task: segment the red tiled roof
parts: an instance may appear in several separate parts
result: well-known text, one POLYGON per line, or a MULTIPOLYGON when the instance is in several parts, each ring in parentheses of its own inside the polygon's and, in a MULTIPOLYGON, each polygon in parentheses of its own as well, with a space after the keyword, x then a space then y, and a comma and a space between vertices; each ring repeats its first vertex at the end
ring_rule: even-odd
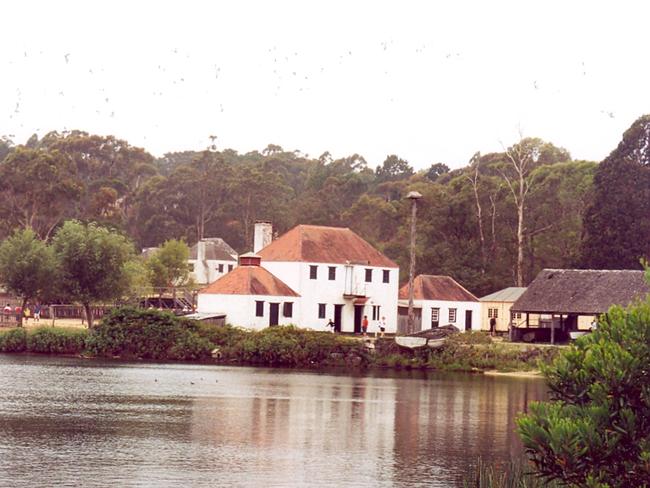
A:
POLYGON ((299 295, 283 282, 267 270, 259 266, 239 266, 234 269, 198 292, 204 294, 258 295, 281 296, 290 296, 297 297, 299 295))
POLYGON ((331 227, 308 225, 298 225, 268 245, 258 252, 264 261, 331 263, 342 264, 349 262, 353 264, 362 264, 370 266, 395 268, 399 267, 394 262, 348 228, 331 227))
MULTIPOLYGON (((477 297, 463 287, 452 278, 448 276, 432 275, 418 275, 414 280, 414 299, 419 300, 465 301, 478 301, 477 297)), ((408 282, 399 291, 399 299, 408 299, 408 282)))

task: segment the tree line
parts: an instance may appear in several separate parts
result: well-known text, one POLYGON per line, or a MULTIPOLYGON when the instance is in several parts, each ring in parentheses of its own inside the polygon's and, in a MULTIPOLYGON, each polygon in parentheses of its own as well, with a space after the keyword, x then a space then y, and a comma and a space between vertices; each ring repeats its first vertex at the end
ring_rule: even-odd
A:
POLYGON ((152 247, 174 238, 192 244, 202 237, 222 237, 241 253, 251 249, 253 225, 256 220, 270 220, 279 234, 300 223, 349 227, 399 263, 404 273, 408 263, 409 203, 403 198, 410 189, 424 194, 418 205, 417 273, 450 274, 479 296, 512 284, 524 286, 544 267, 640 268, 639 258, 649 255, 650 227, 647 218, 650 202, 650 116, 642 116, 625 133, 620 144, 602 163, 574 160, 567 150, 537 138, 521 138, 498 153, 475 154, 465 167, 453 170, 440 161, 418 172, 405 160, 394 154, 374 166, 358 153, 335 160, 328 151, 316 158, 272 144, 262 150, 241 154, 232 149, 219 150, 213 145, 201 150, 169 153, 159 158, 112 136, 100 136, 78 131, 33 136, 22 145, 3 137, 0 141, 0 238, 8 238, 15 229, 31 229, 38 238, 50 241, 66 220, 98 224, 132 240, 139 247, 152 247))

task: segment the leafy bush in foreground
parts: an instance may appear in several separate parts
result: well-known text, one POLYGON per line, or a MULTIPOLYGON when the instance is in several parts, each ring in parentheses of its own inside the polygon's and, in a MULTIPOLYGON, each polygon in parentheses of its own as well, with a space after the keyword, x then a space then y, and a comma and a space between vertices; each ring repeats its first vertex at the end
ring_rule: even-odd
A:
POLYGON ((23 328, 14 328, 0 334, 0 352, 23 352, 27 350, 27 331, 23 328))
POLYGON ((86 329, 44 327, 40 327, 27 335, 27 350, 30 352, 56 354, 78 354, 84 351, 86 339, 88 336, 86 329))
POLYGON ((518 429, 527 452, 540 474, 548 479, 558 480, 570 486, 603 487, 650 487, 650 301, 627 308, 614 307, 601 319, 599 328, 591 334, 579 339, 576 344, 561 355, 545 372, 551 392, 552 401, 532 404, 529 413, 518 420, 518 429))

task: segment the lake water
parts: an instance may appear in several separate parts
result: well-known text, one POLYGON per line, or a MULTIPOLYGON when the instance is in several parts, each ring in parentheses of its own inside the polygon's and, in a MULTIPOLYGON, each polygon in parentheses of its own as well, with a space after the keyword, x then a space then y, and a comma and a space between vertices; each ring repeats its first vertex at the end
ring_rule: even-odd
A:
POLYGON ((462 486, 462 478, 481 457, 488 462, 501 463, 521 455, 522 449, 513 427, 515 417, 531 401, 546 398, 544 382, 538 379, 494 377, 459 374, 383 374, 351 375, 270 369, 176 364, 127 363, 25 355, 0 355, 0 487, 77 486, 89 487, 246 486, 256 487, 319 486, 389 487, 394 486, 462 486))

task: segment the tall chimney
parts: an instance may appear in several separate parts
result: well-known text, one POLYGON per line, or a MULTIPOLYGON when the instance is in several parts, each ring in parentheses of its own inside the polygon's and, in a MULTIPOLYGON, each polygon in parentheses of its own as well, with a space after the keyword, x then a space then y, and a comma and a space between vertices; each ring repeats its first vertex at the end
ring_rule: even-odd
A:
POLYGON ((259 221, 255 223, 254 231, 254 235, 253 252, 257 253, 266 246, 271 243, 272 239, 272 223, 265 221, 259 221))
POLYGON ((207 264, 206 259, 206 241, 201 239, 197 243, 197 261, 195 267, 195 273, 197 282, 201 284, 205 283, 209 283, 209 273, 207 264))

